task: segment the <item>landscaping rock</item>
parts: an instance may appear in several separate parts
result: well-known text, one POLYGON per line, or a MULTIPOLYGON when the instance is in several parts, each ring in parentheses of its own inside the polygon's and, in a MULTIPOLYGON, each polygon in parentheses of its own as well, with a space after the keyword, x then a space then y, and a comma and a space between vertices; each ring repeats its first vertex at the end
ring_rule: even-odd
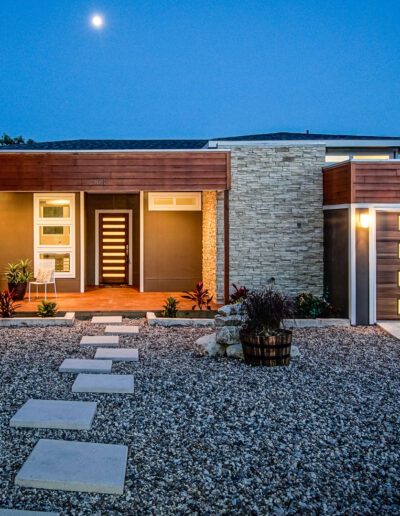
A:
POLYGON ((244 359, 243 349, 241 344, 233 344, 235 345, 228 346, 226 349, 226 353, 227 357, 231 358, 244 359))
POLYGON ((300 358, 301 356, 298 346, 292 344, 291 347, 291 358, 300 358))
POLYGON ((216 334, 216 340, 218 344, 227 346, 236 344, 240 344, 240 340, 239 336, 240 326, 225 326, 223 327, 218 327, 216 334))
POLYGON ((217 343, 216 338, 216 334, 215 333, 206 335, 196 340, 196 349, 199 354, 209 356, 221 356, 225 355, 225 347, 217 343))
POLYGON ((240 315, 242 310, 242 306, 240 302, 235 304, 229 304, 219 308, 218 313, 223 316, 227 316, 240 315))
POLYGON ((215 318, 215 325, 216 327, 229 326, 241 326, 242 324, 242 317, 239 315, 224 316, 220 315, 216 315, 215 318))

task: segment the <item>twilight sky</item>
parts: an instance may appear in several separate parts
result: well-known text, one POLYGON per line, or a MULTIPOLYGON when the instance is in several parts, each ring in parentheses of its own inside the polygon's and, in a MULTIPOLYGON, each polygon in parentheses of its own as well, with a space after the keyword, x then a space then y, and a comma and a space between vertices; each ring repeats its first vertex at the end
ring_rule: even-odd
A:
POLYGON ((197 0, 1 0, 0 5, 0 133, 21 134, 37 141, 85 138, 200 138, 277 131, 300 131, 389 135, 400 135, 400 2, 396 0, 197 0), (90 15, 96 12, 103 14, 106 22, 104 30, 96 31, 89 24, 90 15))

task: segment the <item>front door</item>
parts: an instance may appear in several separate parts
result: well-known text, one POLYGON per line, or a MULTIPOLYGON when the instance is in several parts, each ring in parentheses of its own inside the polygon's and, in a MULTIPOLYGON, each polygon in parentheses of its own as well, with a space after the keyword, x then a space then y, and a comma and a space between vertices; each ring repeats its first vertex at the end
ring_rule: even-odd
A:
POLYGON ((400 319, 399 311, 400 293, 400 212, 377 211, 376 216, 376 273, 377 319, 381 320, 400 319))
POLYGON ((114 213, 99 213, 99 282, 102 284, 125 284, 129 282, 129 215, 125 213, 112 212, 114 213))

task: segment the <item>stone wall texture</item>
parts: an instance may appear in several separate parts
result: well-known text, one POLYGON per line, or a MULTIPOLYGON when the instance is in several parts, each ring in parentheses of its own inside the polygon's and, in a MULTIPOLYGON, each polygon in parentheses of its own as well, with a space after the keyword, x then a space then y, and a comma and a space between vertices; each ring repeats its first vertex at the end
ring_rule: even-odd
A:
MULTIPOLYGON (((263 287, 272 276, 278 289, 294 294, 305 290, 321 296, 323 289, 323 253, 322 168, 325 158, 325 148, 321 145, 297 145, 293 146, 231 146, 231 163, 232 185, 229 202, 230 206, 229 224, 230 230, 230 283, 256 288, 263 287)), ((220 193, 217 200, 217 291, 219 301, 223 300, 223 199, 220 193)))
POLYGON ((215 298, 217 287, 216 282, 217 272, 216 268, 217 244, 217 193, 213 191, 204 191, 202 197, 202 237, 203 241, 202 250, 202 278, 205 286, 215 298))

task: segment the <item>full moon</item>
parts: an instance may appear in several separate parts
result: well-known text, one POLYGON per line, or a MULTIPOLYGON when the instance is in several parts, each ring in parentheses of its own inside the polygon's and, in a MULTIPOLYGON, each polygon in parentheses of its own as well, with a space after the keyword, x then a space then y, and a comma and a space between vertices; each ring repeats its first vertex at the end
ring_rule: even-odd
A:
POLYGON ((99 29, 103 27, 104 25, 104 18, 103 16, 98 14, 94 14, 91 18, 91 24, 94 28, 99 29))

